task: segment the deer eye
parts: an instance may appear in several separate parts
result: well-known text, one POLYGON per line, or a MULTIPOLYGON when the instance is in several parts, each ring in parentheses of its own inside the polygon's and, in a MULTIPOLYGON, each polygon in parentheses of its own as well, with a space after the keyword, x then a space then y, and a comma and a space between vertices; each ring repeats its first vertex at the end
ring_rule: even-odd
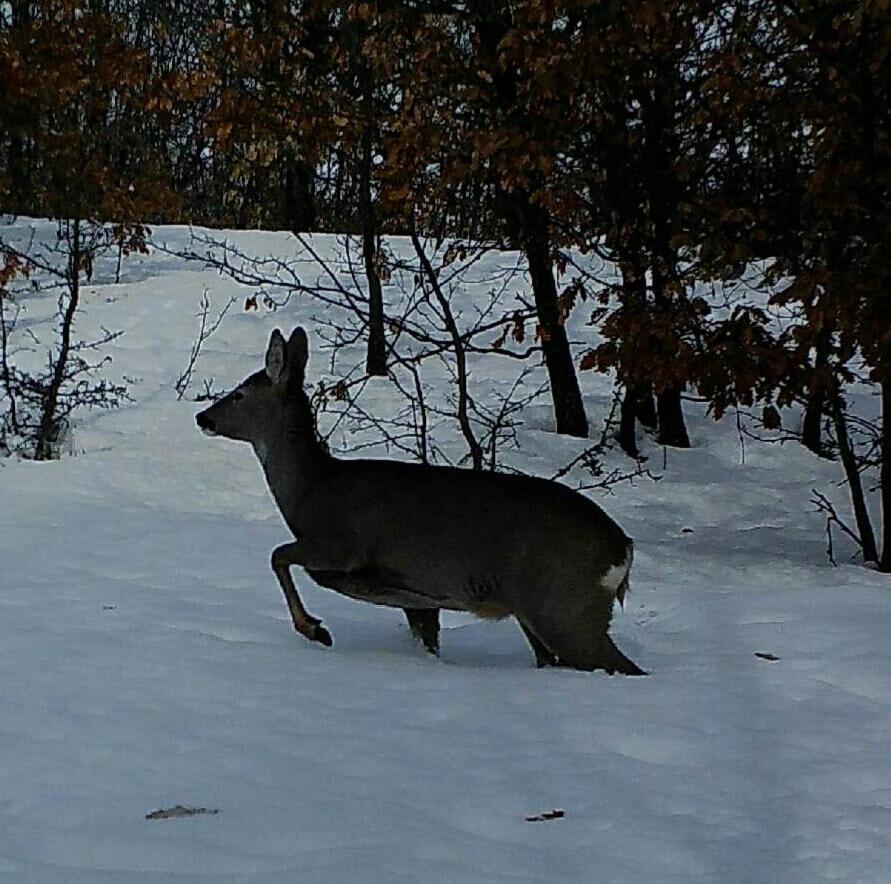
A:
POLYGON ((240 391, 235 391, 233 394, 233 399, 234 401, 238 401, 244 398, 244 393, 240 391))

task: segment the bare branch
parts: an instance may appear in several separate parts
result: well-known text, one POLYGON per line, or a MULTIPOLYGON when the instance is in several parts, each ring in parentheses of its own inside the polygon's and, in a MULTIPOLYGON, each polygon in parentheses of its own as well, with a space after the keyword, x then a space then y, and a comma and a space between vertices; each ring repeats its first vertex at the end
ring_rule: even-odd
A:
POLYGON ((468 412, 469 398, 466 363, 466 352, 448 300, 442 292, 437 274, 430 263, 429 259, 416 233, 412 232, 411 239, 427 280, 438 302, 451 338, 456 361, 458 396, 458 420, 469 449, 474 470, 483 470, 483 451, 470 423, 468 412))
POLYGON ((192 345, 187 365, 174 384, 178 401, 182 400, 191 382, 195 366, 205 343, 217 330, 236 299, 234 296, 230 297, 226 304, 213 320, 209 320, 210 302, 208 296, 208 291, 205 287, 200 304, 200 312, 196 315, 199 319, 199 327, 198 334, 192 345))

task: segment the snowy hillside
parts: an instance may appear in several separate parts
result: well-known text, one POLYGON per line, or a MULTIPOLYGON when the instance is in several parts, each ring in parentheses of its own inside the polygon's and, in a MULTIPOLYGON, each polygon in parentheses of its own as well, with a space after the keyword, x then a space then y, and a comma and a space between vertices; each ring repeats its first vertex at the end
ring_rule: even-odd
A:
MULTIPOLYGON (((891 582, 848 561, 849 550, 837 542, 838 568, 826 562, 823 524, 808 502, 815 487, 845 505, 838 466, 821 461, 798 445, 741 444, 733 419, 716 424, 694 405, 689 410, 693 450, 664 452, 642 439, 656 481, 644 478, 593 495, 637 542, 631 596, 611 628, 618 645, 652 675, 643 679, 538 669, 516 624, 445 615, 441 659, 430 658, 411 641, 400 612, 354 602, 314 586, 294 570, 307 607, 330 628, 336 645, 330 650, 295 635, 268 560, 273 547, 289 539, 249 447, 200 435, 194 423, 203 378, 223 390, 259 368, 270 330, 303 324, 311 334, 310 382, 339 377, 317 333, 324 306, 296 295, 280 308, 241 309, 248 290, 204 267, 158 251, 125 259, 121 284, 112 284, 114 266, 96 268, 76 331, 85 339, 106 328, 125 332, 109 346, 108 378, 127 378, 132 401, 117 411, 81 413, 60 462, 0 461, 0 881, 81 882, 615 882, 622 884, 887 882, 891 876, 891 582), (199 357, 188 396, 178 402, 173 386, 188 362, 203 290, 215 311, 239 297, 199 357), (146 815, 179 805, 219 812, 151 820, 146 815), (559 819, 527 821, 554 808, 565 812, 559 819)), ((504 450, 504 465, 551 477, 586 445, 554 434, 546 396, 527 409, 517 450, 504 450)), ((502 356, 473 361, 471 382, 479 399, 512 385, 522 367, 502 356)), ((611 380, 587 371, 580 377, 593 432, 598 433, 611 404, 611 380)), ((286 235, 231 234, 246 253, 290 255, 296 244, 286 235)), ((29 301, 22 319, 38 338, 48 330, 56 302, 46 296, 29 301)), ((387 381, 374 381, 362 401, 372 411, 394 407, 387 381)), ((465 451, 456 427, 438 427, 440 446, 456 460, 465 451)), ((477 279, 485 290, 512 256, 489 256, 477 279)), ((189 231, 161 227, 155 241, 185 247, 189 231)), ((366 439, 343 425, 330 438, 336 447, 366 439)), ((583 305, 572 319, 575 340, 590 336, 583 305)), ((431 367, 425 381, 444 390, 445 369, 431 367)), ((606 466, 626 469, 629 461, 614 449, 606 466)), ((563 479, 574 486, 591 478, 578 468, 563 479)), ((320 254, 334 254, 332 239, 315 237, 320 254)), ((361 362, 360 345, 340 357, 361 362)), ((307 263, 307 283, 321 274, 307 263)))

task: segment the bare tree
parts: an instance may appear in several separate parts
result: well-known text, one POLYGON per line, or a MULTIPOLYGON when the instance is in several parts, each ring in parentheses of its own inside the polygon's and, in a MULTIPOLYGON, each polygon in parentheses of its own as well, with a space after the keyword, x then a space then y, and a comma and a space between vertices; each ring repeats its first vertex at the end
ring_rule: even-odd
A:
MULTIPOLYGON (((120 238, 112 227, 78 219, 57 221, 55 239, 48 242, 33 235, 25 245, 18 245, 0 236, 0 255, 4 256, 7 266, 16 265, 19 279, 9 279, 0 292, 2 333, 0 337, 3 381, 7 400, 3 429, 7 448, 37 460, 57 458, 73 411, 83 407, 104 408, 117 406, 126 396, 126 387, 95 377, 95 373, 110 357, 89 358, 121 333, 105 331, 97 340, 82 341, 76 337, 75 323, 81 301, 83 281, 91 279, 94 267, 102 255, 117 248, 120 238), (42 343, 31 334, 29 346, 45 350, 46 359, 43 371, 25 370, 14 365, 12 345, 19 305, 53 295, 58 303, 53 341, 42 343), (9 304, 15 308, 12 314, 7 311, 9 304)), ((20 341, 19 352, 25 347, 20 341)))

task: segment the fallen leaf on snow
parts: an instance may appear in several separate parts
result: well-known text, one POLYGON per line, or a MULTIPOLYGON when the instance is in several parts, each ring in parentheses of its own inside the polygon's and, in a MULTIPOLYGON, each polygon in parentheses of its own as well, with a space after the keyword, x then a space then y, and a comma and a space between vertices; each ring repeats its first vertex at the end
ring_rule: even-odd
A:
POLYGON ((212 815, 220 813, 218 809, 210 809, 202 807, 189 807, 181 805, 177 805, 171 808, 156 810, 147 814, 145 818, 149 820, 165 819, 198 815, 212 815))
POLYGON ((529 822, 548 821, 565 817, 565 811, 561 809, 554 809, 539 814, 527 816, 524 819, 529 822))

